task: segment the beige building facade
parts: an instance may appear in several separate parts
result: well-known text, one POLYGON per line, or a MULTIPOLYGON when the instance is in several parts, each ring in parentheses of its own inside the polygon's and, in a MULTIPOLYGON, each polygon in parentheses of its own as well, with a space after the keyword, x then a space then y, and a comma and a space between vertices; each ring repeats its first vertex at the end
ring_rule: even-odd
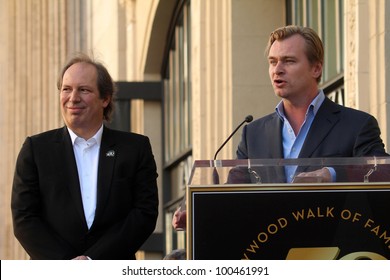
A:
MULTIPOLYGON (((141 87, 140 93, 119 92, 128 98, 129 111, 116 115, 116 123, 130 122, 130 130, 150 137, 158 167, 160 199, 160 214, 155 233, 138 254, 139 258, 160 259, 173 249, 185 246, 185 232, 173 232, 170 223, 171 216, 183 196, 193 160, 211 159, 219 146, 240 122, 249 114, 257 118, 273 111, 278 100, 274 95, 268 76, 268 65, 263 53, 270 32, 277 27, 290 23, 309 24, 307 15, 316 14, 321 24, 313 26, 327 39, 325 45, 332 43, 339 48, 327 48, 329 70, 325 75, 324 86, 338 82, 344 98, 342 104, 371 113, 378 119, 387 151, 390 144, 390 90, 386 87, 390 77, 390 40, 388 34, 390 30, 390 0, 315 0, 311 1, 259 0, 45 0, 0 0, 0 105, 1 172, 0 189, 0 259, 24 259, 28 257, 13 235, 10 207, 10 198, 15 161, 22 143, 27 136, 63 125, 56 82, 59 70, 68 57, 78 51, 91 53, 105 64, 115 81, 127 83, 131 88, 141 87), (156 98, 147 98, 149 84, 160 86, 156 98), (324 2, 341 16, 337 17, 323 12, 324 2), (325 28, 329 24, 333 27, 332 32, 325 28)), ((233 159, 240 136, 238 132, 219 154, 218 158, 233 159)))

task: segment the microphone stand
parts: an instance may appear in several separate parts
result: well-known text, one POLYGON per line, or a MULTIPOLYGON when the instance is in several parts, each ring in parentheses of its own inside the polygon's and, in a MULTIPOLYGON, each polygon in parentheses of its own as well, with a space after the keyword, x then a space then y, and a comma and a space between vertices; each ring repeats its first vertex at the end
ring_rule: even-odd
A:
POLYGON ((214 160, 213 177, 213 183, 215 184, 219 184, 219 176, 215 162, 218 154, 221 150, 234 135, 238 130, 244 123, 248 123, 252 121, 253 120, 253 116, 251 115, 249 115, 245 117, 245 118, 236 128, 223 143, 216 152, 214 156, 214 160))

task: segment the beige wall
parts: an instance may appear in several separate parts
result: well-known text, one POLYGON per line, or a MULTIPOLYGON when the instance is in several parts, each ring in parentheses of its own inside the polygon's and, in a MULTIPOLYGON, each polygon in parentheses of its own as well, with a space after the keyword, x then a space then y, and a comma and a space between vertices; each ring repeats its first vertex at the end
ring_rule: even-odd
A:
MULTIPOLYGON (((284 6, 285 0, 271 0, 259 1, 255 0, 239 1, 232 0, 232 56, 233 70, 232 74, 233 88, 233 106, 232 110, 233 118, 233 122, 230 128, 231 131, 249 114, 253 115, 254 119, 261 117, 272 112, 279 100, 274 94, 268 74, 268 61, 264 55, 264 51, 268 41, 269 34, 276 28, 285 24, 285 20, 286 16, 284 6)), ((235 136, 231 144, 231 152, 227 151, 226 157, 231 158, 236 158, 235 150, 238 145, 241 135, 240 130, 235 136)))
POLYGON ((201 159, 209 159, 213 157, 214 153, 222 142, 228 127, 230 128, 232 121, 232 115, 226 112, 231 112, 232 104, 232 86, 231 73, 232 69, 231 52, 231 1, 227 0, 206 1, 198 0, 193 0, 191 3, 191 28, 192 36, 191 40, 192 70, 192 110, 193 114, 192 118, 193 138, 193 156, 194 160, 201 159))
POLYGON ((390 55, 389 50, 390 42, 387 34, 390 27, 390 23, 387 18, 390 10, 390 1, 348 0, 345 3, 345 28, 344 32, 345 38, 345 80, 346 106, 357 108, 370 113, 377 118, 382 132, 382 137, 385 143, 387 151, 390 151, 390 137, 389 106, 390 92, 387 86, 390 77, 389 64, 390 55))
MULTIPOLYGON (((285 23, 284 0, 266 0, 262 1, 252 0, 241 1, 235 0, 219 0, 213 1, 191 0, 192 22, 192 80, 193 116, 192 120, 193 130, 193 154, 194 160, 213 158, 215 152, 237 125, 243 121, 246 115, 251 114, 256 118, 271 112, 278 101, 275 97, 268 76, 268 69, 266 61, 263 55, 269 33, 275 28, 285 23)), ((240 131, 238 131, 232 141, 230 141, 220 153, 218 159, 224 159, 235 158, 235 149, 240 138, 240 131)))
POLYGON ((25 258, 26 255, 13 236, 10 208, 10 199, 13 174, 16 157, 26 136, 56 127, 62 124, 59 110, 56 86, 57 71, 64 58, 65 50, 65 41, 60 38, 65 31, 64 24, 64 18, 57 16, 64 14, 64 7, 61 1, 16 1, 0 0, 1 20, 0 34, 1 42, 0 58, 1 68, 0 82, 1 88, 0 132, 1 138, 0 151, 1 155, 0 168, 1 172, 0 189, 1 198, 0 211, 0 259, 16 259, 25 258))
MULTIPOLYGON (((390 40, 388 34, 390 26, 390 23, 387 17, 389 14, 385 12, 390 10, 390 1, 367 1, 369 4, 369 16, 370 20, 369 39, 369 46, 368 53, 371 55, 368 63, 370 66, 369 87, 370 86, 368 95, 370 107, 368 111, 377 117, 382 131, 382 135, 388 151, 390 152, 390 94, 389 87, 390 71, 388 71, 390 63, 390 54, 389 50, 390 46, 390 40)), ((360 99, 361 94, 359 94, 360 99)))

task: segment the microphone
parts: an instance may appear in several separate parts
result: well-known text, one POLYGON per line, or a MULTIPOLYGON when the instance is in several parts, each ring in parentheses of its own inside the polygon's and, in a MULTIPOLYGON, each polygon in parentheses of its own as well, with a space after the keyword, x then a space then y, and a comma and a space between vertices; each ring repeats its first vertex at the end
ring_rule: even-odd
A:
POLYGON ((253 120, 253 116, 251 115, 249 115, 245 117, 244 121, 241 122, 237 127, 223 143, 216 152, 214 156, 214 159, 215 161, 218 154, 221 150, 226 144, 234 135, 241 126, 245 123, 249 123, 253 120))
MULTIPOLYGON (((234 135, 238 130, 244 123, 249 123, 253 120, 253 116, 251 115, 249 115, 245 117, 244 121, 241 122, 236 128, 223 143, 216 152, 214 156, 214 162, 216 159, 218 154, 221 150, 234 135)), ((217 171, 216 167, 214 167, 213 172, 213 180, 214 184, 219 184, 219 175, 217 171)))

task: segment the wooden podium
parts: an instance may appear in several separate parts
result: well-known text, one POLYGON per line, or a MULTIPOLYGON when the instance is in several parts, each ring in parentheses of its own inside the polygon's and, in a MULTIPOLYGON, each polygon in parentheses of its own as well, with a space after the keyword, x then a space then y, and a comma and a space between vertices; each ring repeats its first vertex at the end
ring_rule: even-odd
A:
POLYGON ((211 260, 264 259, 275 260, 298 259, 370 259, 377 260, 390 259, 390 158, 354 158, 328 159, 263 160, 249 160, 195 161, 187 191, 187 259, 211 260), (283 176, 278 177, 286 167, 296 168, 297 172, 312 170, 324 167, 332 168, 337 176, 333 183, 321 183, 312 178, 314 182, 296 183, 277 182, 276 178, 283 179, 283 176))

